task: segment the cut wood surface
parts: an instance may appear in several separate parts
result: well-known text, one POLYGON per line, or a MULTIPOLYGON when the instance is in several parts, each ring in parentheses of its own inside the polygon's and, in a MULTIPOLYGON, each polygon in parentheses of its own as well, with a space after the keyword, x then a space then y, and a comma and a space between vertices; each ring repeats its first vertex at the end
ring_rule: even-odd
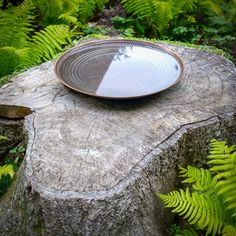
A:
POLYGON ((55 62, 51 61, 29 70, 17 76, 11 82, 0 88, 0 105, 9 105, 29 107, 33 112, 25 118, 25 127, 28 138, 28 145, 24 163, 20 171, 13 190, 2 200, 2 210, 0 214, 0 233, 10 233, 21 232, 26 235, 165 235, 166 212, 155 196, 156 191, 168 191, 172 189, 175 183, 176 167, 178 163, 198 163, 206 153, 207 142, 212 138, 224 138, 233 143, 236 139, 236 68, 232 63, 221 56, 196 49, 178 46, 165 45, 180 55, 184 62, 185 70, 183 79, 169 89, 158 94, 144 98, 120 101, 99 99, 76 93, 63 86, 55 76, 53 69, 55 62), (6 216, 17 220, 10 230, 11 225, 6 222, 6 216), (26 208, 22 213, 20 207, 13 207, 18 204, 26 208), (22 204, 22 198, 28 199, 22 204))

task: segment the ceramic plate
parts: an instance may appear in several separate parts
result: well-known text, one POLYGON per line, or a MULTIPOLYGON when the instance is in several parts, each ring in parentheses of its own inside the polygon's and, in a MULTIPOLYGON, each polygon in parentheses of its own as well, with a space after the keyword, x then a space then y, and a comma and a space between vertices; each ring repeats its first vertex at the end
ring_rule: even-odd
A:
POLYGON ((73 48, 62 55, 57 61, 55 67, 55 73, 62 83, 72 89, 82 93, 98 97, 114 99, 125 99, 142 97, 162 91, 172 86, 182 77, 183 71, 183 62, 177 54, 164 47, 154 43, 135 40, 111 39, 107 39, 88 42, 73 48))

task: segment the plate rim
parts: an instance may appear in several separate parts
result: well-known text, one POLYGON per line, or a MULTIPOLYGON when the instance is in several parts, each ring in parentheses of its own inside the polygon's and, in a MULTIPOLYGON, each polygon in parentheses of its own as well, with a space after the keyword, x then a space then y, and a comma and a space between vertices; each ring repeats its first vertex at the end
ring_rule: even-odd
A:
POLYGON ((57 59, 55 64, 54 67, 54 73, 59 81, 64 85, 70 89, 77 92, 94 97, 99 98, 118 100, 135 99, 153 95, 161 92, 168 89, 173 86, 177 83, 183 78, 185 67, 184 63, 182 59, 179 55, 179 54, 157 42, 155 42, 133 39, 109 39, 105 38, 103 39, 94 39, 84 42, 80 43, 77 45, 66 51, 57 59), (91 46, 110 45, 107 43, 119 44, 123 43, 126 44, 131 43, 129 44, 140 46, 148 47, 154 50, 154 48, 163 50, 176 59, 180 66, 181 70, 181 72, 177 79, 166 88, 150 93, 146 94, 131 96, 106 96, 98 95, 75 88, 63 80, 59 74, 58 71, 59 68, 64 59, 68 58, 73 51, 79 48, 81 50, 89 46, 91 46))

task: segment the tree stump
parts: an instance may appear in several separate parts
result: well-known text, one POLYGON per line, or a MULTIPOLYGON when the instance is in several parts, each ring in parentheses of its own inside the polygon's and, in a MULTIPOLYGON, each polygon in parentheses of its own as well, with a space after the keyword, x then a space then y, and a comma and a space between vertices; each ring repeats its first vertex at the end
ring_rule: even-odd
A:
POLYGON ((28 140, 26 156, 14 182, 7 193, 0 201, 0 235, 129 235, 168 235, 167 224, 173 219, 171 214, 155 196, 155 192, 165 193, 173 189, 178 181, 176 180, 177 164, 189 164, 200 165, 205 162, 210 138, 220 138, 227 140, 229 144, 236 143, 236 69, 232 62, 218 55, 196 49, 179 46, 164 45, 179 54, 185 63, 185 73, 183 79, 170 89, 149 97, 133 100, 119 101, 99 99, 73 92, 62 85, 55 77, 53 69, 54 61, 48 62, 22 73, 0 89, 0 104, 28 107, 33 112, 25 117, 24 127, 28 140))

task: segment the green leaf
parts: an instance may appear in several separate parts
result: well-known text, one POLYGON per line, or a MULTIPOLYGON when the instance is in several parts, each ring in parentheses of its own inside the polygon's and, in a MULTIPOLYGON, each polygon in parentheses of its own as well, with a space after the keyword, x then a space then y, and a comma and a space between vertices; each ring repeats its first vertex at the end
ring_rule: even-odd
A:
POLYGON ((206 169, 189 166, 186 169, 180 166, 179 167, 180 176, 185 179, 181 182, 193 185, 192 186, 193 191, 191 194, 189 186, 185 191, 181 189, 178 191, 173 191, 167 194, 156 194, 161 198, 167 208, 168 207, 173 208, 172 212, 178 213, 179 215, 188 220, 189 224, 195 225, 197 229, 206 230, 206 235, 218 235, 224 232, 222 236, 229 235, 234 235, 234 227, 236 227, 236 202, 236 150, 235 146, 228 147, 225 142, 221 142, 213 139, 211 142, 210 155, 207 157, 210 159, 209 163, 214 166, 210 167, 210 171, 206 169), (225 225, 231 225, 226 227, 225 225))
POLYGON ((11 184, 13 179, 12 178, 9 174, 4 175, 6 174, 2 175, 1 177, 0 180, 0 196, 2 196, 6 193, 7 189, 10 185, 11 184))
POLYGON ((0 141, 4 140, 8 140, 8 138, 4 136, 0 135, 0 141))
POLYGON ((11 165, 8 165, 0 166, 0 177, 1 179, 2 175, 7 175, 8 174, 13 178, 15 174, 15 172, 13 166, 14 165, 9 164, 11 165))

